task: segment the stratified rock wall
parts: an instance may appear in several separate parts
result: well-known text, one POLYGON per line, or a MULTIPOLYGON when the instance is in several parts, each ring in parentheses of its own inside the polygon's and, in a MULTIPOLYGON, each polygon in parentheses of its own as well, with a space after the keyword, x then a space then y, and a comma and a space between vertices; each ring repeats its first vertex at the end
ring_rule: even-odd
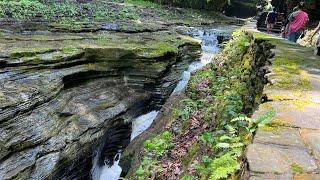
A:
MULTIPOLYGON (((0 44, 3 48, 0 53, 0 179, 57 179, 66 178, 89 179, 93 151, 104 138, 109 131, 122 127, 130 133, 130 123, 133 118, 152 108, 159 108, 166 97, 170 94, 178 80, 182 71, 186 69, 189 63, 198 57, 199 44, 186 40, 169 40, 153 47, 152 43, 160 43, 152 40, 141 42, 137 42, 140 46, 128 43, 133 37, 119 39, 119 44, 103 39, 104 46, 96 42, 101 39, 84 37, 67 41, 56 36, 52 39, 46 36, 39 39, 22 37, 22 39, 9 35, 0 39, 0 44), (68 44, 72 41, 72 45, 68 44), (119 46, 122 42, 123 46, 119 46)), ((115 147, 122 149, 127 140, 115 140, 115 147)), ((142 41, 144 36, 134 37, 142 41)), ((116 133, 122 133, 124 138, 126 132, 115 132, 114 137, 116 133)), ((145 35, 155 37, 154 33, 145 35)), ((112 153, 104 156, 112 156, 112 153)))

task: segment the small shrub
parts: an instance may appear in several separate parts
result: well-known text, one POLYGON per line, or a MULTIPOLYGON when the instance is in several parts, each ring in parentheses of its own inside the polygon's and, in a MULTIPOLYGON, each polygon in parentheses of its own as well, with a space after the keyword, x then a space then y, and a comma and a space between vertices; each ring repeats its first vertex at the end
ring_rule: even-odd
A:
POLYGON ((172 146, 172 143, 170 143, 171 140, 173 135, 172 134, 171 132, 167 131, 164 132, 156 137, 150 140, 146 140, 144 143, 144 145, 146 152, 154 154, 158 156, 162 156, 166 151, 166 150, 172 146))
POLYGON ((161 171, 161 167, 158 165, 156 161, 149 157, 144 157, 144 158, 141 163, 141 164, 138 169, 137 168, 136 175, 138 180, 142 180, 149 179, 152 175, 154 173, 159 172, 161 171))
POLYGON ((17 19, 23 20, 26 19, 30 19, 36 17, 37 15, 41 15, 41 14, 45 8, 46 9, 45 5, 37 1, 27 0, 13 1, 3 0, 5 1, 0 1, 0 3, 1 17, 11 17, 17 19))

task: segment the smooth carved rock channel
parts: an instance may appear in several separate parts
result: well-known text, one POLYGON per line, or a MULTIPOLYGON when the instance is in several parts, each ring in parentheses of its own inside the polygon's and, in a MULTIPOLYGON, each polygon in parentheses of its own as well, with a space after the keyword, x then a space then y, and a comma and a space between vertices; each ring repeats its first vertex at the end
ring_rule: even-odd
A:
MULTIPOLYGON (((0 37, 0 179, 64 179, 90 179, 90 174, 93 150, 102 142, 107 140, 108 144, 104 148, 109 150, 103 156, 107 159, 113 158, 119 149, 123 148, 130 142, 131 128, 131 121, 138 116, 153 109, 159 109, 175 87, 183 71, 187 68, 191 61, 198 59, 200 47, 199 43, 187 37, 166 32, 159 33, 144 33, 132 35, 126 34, 79 34, 71 36, 66 34, 42 35, 23 35, 15 36, 8 34, 0 37)), ((104 163, 102 158, 100 164, 104 163)))

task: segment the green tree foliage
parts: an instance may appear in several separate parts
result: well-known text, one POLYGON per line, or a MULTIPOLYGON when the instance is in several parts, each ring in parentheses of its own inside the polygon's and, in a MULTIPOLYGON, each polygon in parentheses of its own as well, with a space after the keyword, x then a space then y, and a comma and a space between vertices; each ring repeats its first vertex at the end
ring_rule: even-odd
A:
POLYGON ((35 0, 24 0, 16 1, 2 0, 4 1, 0 1, 0 12, 1 10, 0 16, 3 17, 8 16, 17 19, 25 19, 32 18, 42 13, 42 12, 45 8, 45 5, 35 0))
POLYGON ((156 2, 156 3, 172 5, 176 6, 194 8, 198 9, 202 9, 213 10, 222 11, 225 6, 229 1, 230 0, 147 0, 149 1, 156 2))
POLYGON ((58 2, 60 1, 53 1, 47 2, 39 0, 0 0, 0 18, 13 18, 19 20, 28 20, 33 19, 39 17, 46 20, 53 21, 61 21, 59 22, 68 21, 89 21, 89 19, 98 20, 108 20, 127 19, 131 20, 133 19, 137 19, 137 13, 139 13, 139 9, 135 9, 132 7, 125 7, 116 11, 108 9, 102 1, 98 1, 83 3, 79 3, 68 1, 58 2))
POLYGON ((320 0, 272 0, 272 2, 271 4, 275 7, 277 7, 280 11, 283 8, 287 10, 287 13, 291 13, 293 8, 299 4, 297 3, 304 2, 305 2, 305 9, 311 18, 311 19, 315 19, 319 20, 320 12, 320 0))

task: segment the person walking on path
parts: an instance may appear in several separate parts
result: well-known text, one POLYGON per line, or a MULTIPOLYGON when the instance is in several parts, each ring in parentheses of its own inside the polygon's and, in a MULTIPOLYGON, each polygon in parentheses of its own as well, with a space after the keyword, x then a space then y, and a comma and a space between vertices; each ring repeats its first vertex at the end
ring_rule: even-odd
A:
POLYGON ((268 13, 266 19, 265 24, 266 22, 267 28, 267 33, 269 34, 271 33, 271 29, 273 29, 275 22, 276 24, 277 18, 276 8, 272 8, 274 9, 268 13))
POLYGON ((318 37, 317 38, 315 49, 315 55, 320 55, 320 32, 319 34, 320 31, 320 21, 317 27, 311 37, 311 42, 313 38, 317 33, 319 33, 318 37))
POLYGON ((288 38, 289 30, 289 24, 290 26, 289 22, 290 23, 289 19, 292 19, 293 14, 298 11, 298 7, 294 7, 292 11, 292 14, 291 12, 283 23, 283 25, 281 31, 281 37, 286 39, 288 38))
POLYGON ((300 4, 299 2, 298 8, 299 10, 291 15, 289 18, 290 23, 289 26, 289 31, 288 40, 293 42, 297 42, 298 39, 301 35, 305 29, 307 24, 309 20, 308 14, 307 13, 303 11, 304 7, 304 3, 302 1, 300 4))

